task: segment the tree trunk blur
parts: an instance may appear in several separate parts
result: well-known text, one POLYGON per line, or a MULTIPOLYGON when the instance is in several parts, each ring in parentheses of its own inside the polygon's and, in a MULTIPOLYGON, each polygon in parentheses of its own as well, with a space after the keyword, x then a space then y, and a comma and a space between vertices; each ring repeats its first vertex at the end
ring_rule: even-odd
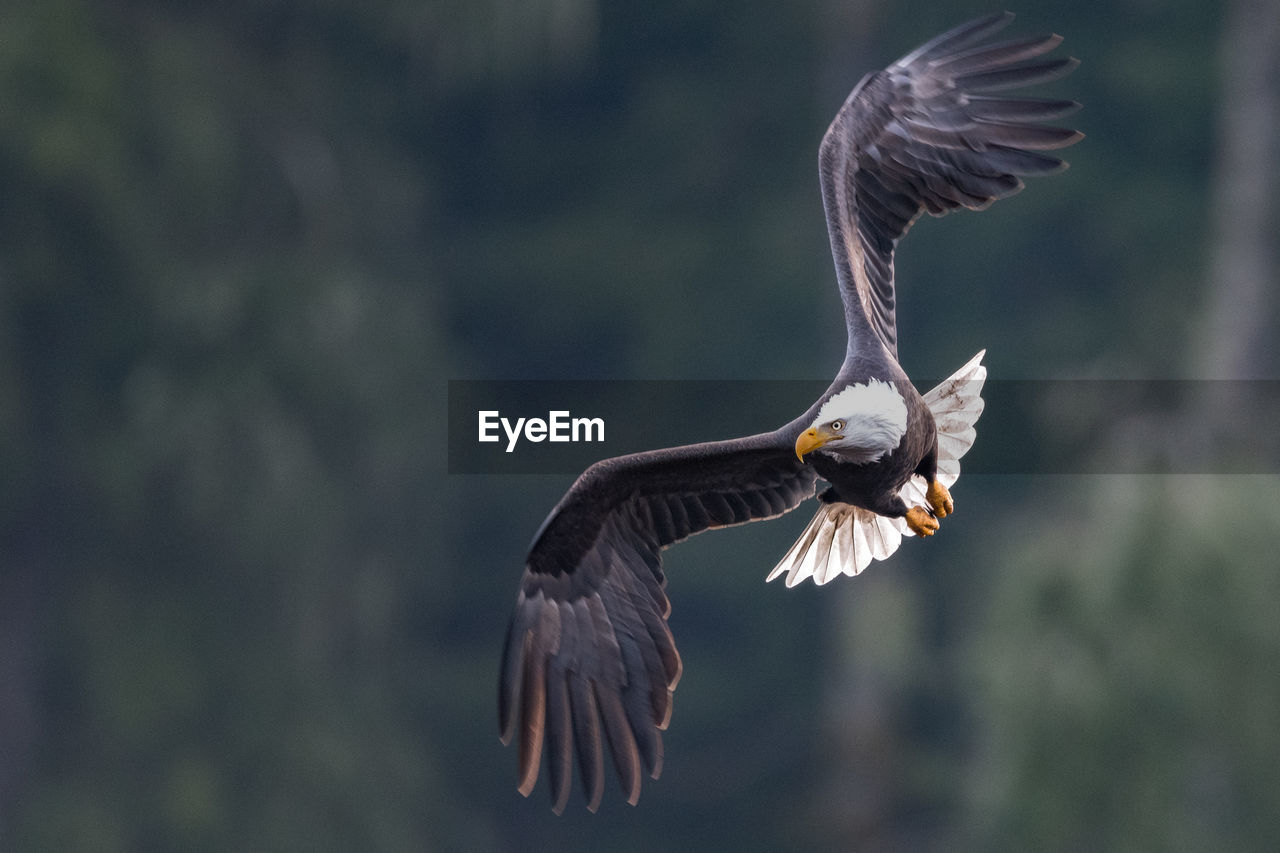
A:
POLYGON ((1273 0, 1235 0, 1228 6, 1220 50, 1221 90, 1216 162, 1212 179, 1211 244, 1207 311, 1196 356, 1199 376, 1215 379, 1250 379, 1274 376, 1277 365, 1272 291, 1276 281, 1275 238, 1280 235, 1277 196, 1280 191, 1280 52, 1280 5, 1273 0))

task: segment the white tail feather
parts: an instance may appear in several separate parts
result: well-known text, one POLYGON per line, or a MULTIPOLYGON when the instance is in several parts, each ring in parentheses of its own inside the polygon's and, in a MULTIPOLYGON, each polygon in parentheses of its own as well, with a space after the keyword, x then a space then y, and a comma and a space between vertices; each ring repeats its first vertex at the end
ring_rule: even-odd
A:
MULTIPOLYGON (((809 578, 821 586, 842 574, 852 576, 859 574, 873 560, 885 560, 897 550, 903 537, 913 535, 903 519, 887 518, 850 504, 838 503, 823 504, 800 536, 766 578, 769 582, 785 574, 787 587, 791 587, 809 578)), ((984 349, 950 377, 924 395, 923 399, 935 418, 938 434, 938 480, 949 489, 956 481, 960 472, 959 460, 971 447, 976 437, 974 425, 983 410, 981 392, 987 369, 981 365, 984 349)), ((924 505, 926 485, 922 477, 914 476, 900 489, 899 495, 908 506, 924 505)))

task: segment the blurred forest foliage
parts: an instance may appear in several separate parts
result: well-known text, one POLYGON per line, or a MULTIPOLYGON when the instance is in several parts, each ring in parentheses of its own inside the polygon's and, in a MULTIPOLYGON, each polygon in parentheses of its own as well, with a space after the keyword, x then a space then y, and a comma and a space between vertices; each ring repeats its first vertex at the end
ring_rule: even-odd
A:
MULTIPOLYGON (((444 398, 448 378, 828 379, 844 346, 814 166, 819 136, 854 82, 941 29, 992 9, 949 0, 910 10, 870 0, 732 4, 579 0, 235 0, 223 3, 50 0, 0 8, 0 849, 19 850, 973 849, 1267 849, 1280 834, 1280 587, 1271 540, 1280 532, 1278 472, 1233 476, 968 476, 944 535, 822 590, 766 587, 760 581, 809 514, 698 538, 668 554, 675 633, 686 661, 661 778, 632 810, 613 793, 598 814, 551 815, 542 789, 525 801, 514 791, 514 754, 498 746, 494 695, 498 652, 527 540, 571 478, 446 476, 444 398)), ((1241 92, 1273 105, 1279 9, 1273 0, 1124 0, 1097 8, 1035 0, 1018 9, 1017 34, 1056 29, 1083 66, 1051 91, 1086 103, 1072 169, 982 213, 924 222, 908 237, 898 265, 903 359, 912 376, 941 377, 984 346, 993 378, 1178 378, 1240 363, 1214 346, 1240 337, 1251 376, 1275 378, 1275 158, 1275 130, 1241 92), (1222 259, 1222 244, 1252 234, 1253 280, 1222 259), (1231 319, 1238 285, 1250 297, 1247 330, 1231 319)), ((1200 435, 1195 424, 1162 423, 1148 439, 1200 435)), ((687 436, 655 436, 654 444, 705 439, 691 410, 687 436)))

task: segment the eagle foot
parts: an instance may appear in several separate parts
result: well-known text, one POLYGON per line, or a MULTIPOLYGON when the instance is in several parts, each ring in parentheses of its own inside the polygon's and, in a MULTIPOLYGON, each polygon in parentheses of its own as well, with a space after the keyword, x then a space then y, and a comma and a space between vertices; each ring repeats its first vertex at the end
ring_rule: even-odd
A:
POLYGON ((948 489, 936 479, 929 483, 926 495, 927 500, 937 518, 943 518, 954 512, 954 504, 948 489))
POLYGON ((906 513, 905 520, 909 528, 918 536, 923 537, 932 536, 939 528, 939 522, 928 510, 920 506, 912 506, 906 513))

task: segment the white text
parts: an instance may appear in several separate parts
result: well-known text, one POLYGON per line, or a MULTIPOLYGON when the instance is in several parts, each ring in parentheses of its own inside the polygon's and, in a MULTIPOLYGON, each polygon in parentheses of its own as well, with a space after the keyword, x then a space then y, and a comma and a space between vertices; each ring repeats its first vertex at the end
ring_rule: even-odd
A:
POLYGON ((518 418, 513 422, 495 410, 478 411, 478 442, 499 442, 502 438, 499 429, 505 434, 507 441, 506 452, 512 452, 521 436, 528 441, 536 443, 546 440, 553 442, 604 442, 604 423, 602 418, 571 417, 569 411, 550 411, 547 418, 518 418))

